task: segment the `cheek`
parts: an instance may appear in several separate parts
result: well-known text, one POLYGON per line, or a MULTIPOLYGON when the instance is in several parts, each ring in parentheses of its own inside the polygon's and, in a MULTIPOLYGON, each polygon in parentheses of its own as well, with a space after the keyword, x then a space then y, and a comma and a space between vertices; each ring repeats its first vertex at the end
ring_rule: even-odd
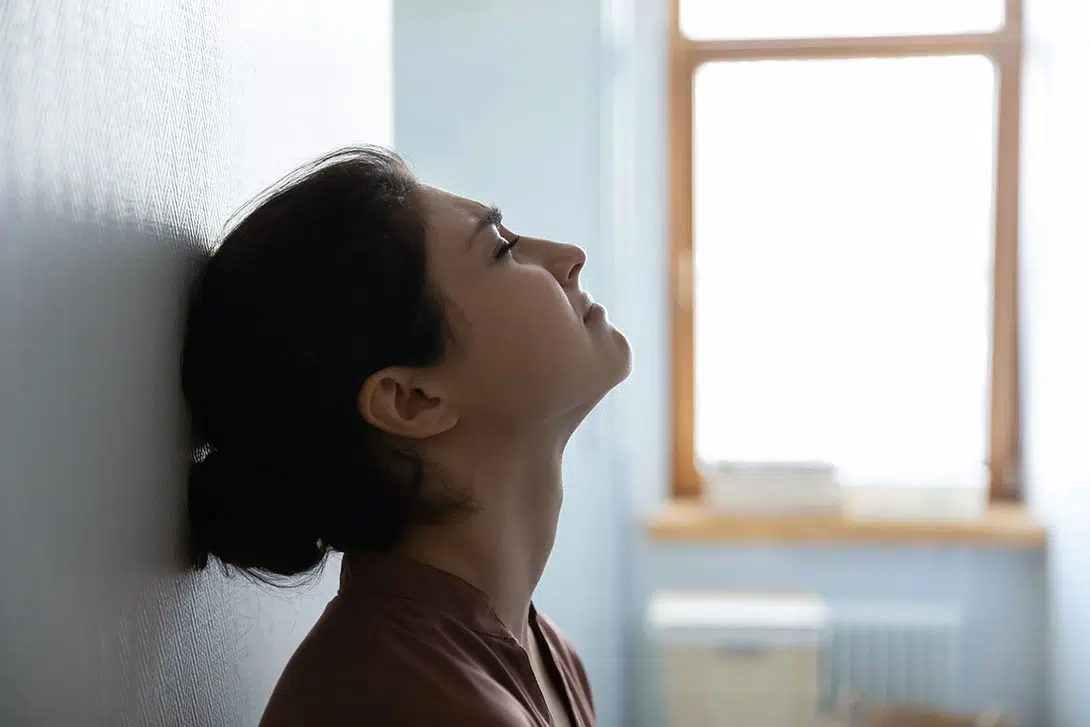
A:
POLYGON ((562 292, 540 284, 536 286, 527 284, 510 291, 497 306, 483 313, 477 326, 483 343, 486 339, 490 349, 503 353, 504 357, 520 360, 524 367, 537 368, 545 367, 549 361, 577 346, 580 342, 579 330, 570 306, 562 292))
POLYGON ((495 291, 497 295, 481 295, 483 305, 474 305, 472 312, 467 310, 466 375, 477 380, 467 382, 471 388, 485 387, 487 396, 499 395, 521 401, 562 396, 578 381, 579 372, 585 371, 588 345, 582 322, 577 319, 563 292, 555 285, 530 278, 495 291))

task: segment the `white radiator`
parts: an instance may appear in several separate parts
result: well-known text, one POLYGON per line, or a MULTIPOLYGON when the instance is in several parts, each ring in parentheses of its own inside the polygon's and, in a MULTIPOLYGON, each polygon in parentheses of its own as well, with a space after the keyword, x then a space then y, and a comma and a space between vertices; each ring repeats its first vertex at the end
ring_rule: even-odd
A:
POLYGON ((909 604, 872 604, 832 609, 829 629, 822 655, 823 701, 827 708, 843 695, 850 695, 875 703, 906 702, 928 704, 950 709, 956 708, 960 699, 959 682, 962 644, 962 618, 959 609, 953 606, 909 604))
POLYGON ((926 604, 861 604, 828 608, 818 597, 720 592, 690 593, 662 592, 653 595, 647 616, 656 642, 669 727, 815 727, 820 713, 833 714, 842 698, 858 699, 875 706, 891 703, 927 704, 942 709, 956 709, 960 700, 959 686, 962 619, 958 608, 926 604))

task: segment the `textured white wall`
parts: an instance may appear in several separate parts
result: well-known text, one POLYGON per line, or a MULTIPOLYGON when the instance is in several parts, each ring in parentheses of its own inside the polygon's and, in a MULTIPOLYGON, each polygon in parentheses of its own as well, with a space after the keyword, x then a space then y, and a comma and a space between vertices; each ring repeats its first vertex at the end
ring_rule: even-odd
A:
POLYGON ((184 495, 185 425, 178 383, 178 358, 185 288, 199 249, 211 243, 230 211, 293 166, 332 147, 359 141, 390 142, 392 122, 390 0, 341 0, 305 4, 282 0, 74 3, 7 0, 0 7, 0 570, 0 723, 7 725, 254 725, 280 670, 335 588, 335 567, 307 593, 268 594, 212 571, 198 576, 183 570, 180 552, 184 495))

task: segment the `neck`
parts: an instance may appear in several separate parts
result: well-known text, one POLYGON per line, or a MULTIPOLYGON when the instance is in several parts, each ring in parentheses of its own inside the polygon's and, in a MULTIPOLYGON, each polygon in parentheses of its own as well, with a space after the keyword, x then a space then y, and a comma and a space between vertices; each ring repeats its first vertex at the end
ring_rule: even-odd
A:
POLYGON ((512 634, 522 642, 527 634, 530 601, 553 547, 562 498, 561 464, 563 445, 544 447, 497 447, 494 442, 488 448, 489 453, 462 448, 463 456, 457 458, 445 457, 443 469, 455 483, 469 482, 479 510, 463 520, 448 525, 415 528, 397 549, 401 554, 458 576, 480 589, 487 595, 497 615, 512 634), (496 449, 503 449, 504 457, 496 458, 496 449))

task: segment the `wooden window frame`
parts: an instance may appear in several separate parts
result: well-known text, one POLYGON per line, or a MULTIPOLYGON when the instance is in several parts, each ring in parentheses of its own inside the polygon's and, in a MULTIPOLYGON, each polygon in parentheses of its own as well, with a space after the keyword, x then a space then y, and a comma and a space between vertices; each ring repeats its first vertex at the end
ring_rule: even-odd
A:
POLYGON ((991 501, 1015 501, 1021 498, 1019 319, 1018 315, 1018 277, 1020 113, 1024 35, 1022 0, 1005 0, 1005 21, 1001 29, 986 33, 884 37, 827 37, 807 39, 699 40, 686 38, 679 27, 679 0, 670 0, 668 51, 669 70, 668 112, 670 289, 672 302, 673 490, 674 498, 700 498, 703 486, 695 460, 694 342, 692 273, 693 135, 693 77, 703 63, 720 61, 791 59, 877 58, 927 56, 984 55, 993 61, 998 79, 994 225, 995 237, 990 382, 989 493, 991 501))

